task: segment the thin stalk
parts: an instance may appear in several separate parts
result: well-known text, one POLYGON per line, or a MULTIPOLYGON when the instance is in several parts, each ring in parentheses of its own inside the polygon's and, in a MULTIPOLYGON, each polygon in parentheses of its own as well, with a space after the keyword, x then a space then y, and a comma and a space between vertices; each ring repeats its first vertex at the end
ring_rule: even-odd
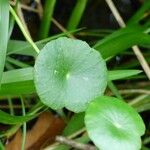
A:
POLYGON ((16 12, 23 26, 25 31, 28 35, 30 38, 31 39, 32 39, 29 31, 26 23, 24 17, 20 3, 19 1, 18 6, 16 12))
MULTIPOLYGON (((25 150, 26 134, 26 121, 23 125, 23 132, 22 141, 21 150, 25 150)), ((26 115, 25 108, 24 101, 22 96, 20 96, 21 103, 22 107, 22 113, 24 117, 26 115)))
MULTIPOLYGON (((85 127, 72 134, 66 137, 69 139, 72 139, 76 137, 87 130, 86 129, 85 127)), ((57 142, 55 143, 51 145, 50 145, 43 150, 55 150, 56 147, 60 145, 61 144, 57 142)))
POLYGON ((59 143, 67 145, 72 147, 73 148, 83 150, 96 150, 96 147, 89 144, 84 144, 80 142, 80 143, 74 140, 72 140, 62 136, 56 136, 56 141, 60 142, 59 143))
POLYGON ((15 19, 22 32, 26 39, 32 46, 37 53, 41 52, 40 51, 36 45, 27 33, 22 23, 14 10, 10 5, 10 11, 13 16, 15 19))
MULTIPOLYGON (((15 21, 14 17, 12 15, 10 16, 9 25, 9 35, 8 33, 9 37, 9 39, 11 35, 14 27, 15 21)), ((16 10, 18 5, 19 0, 16 0, 14 7, 14 10, 16 10)))
POLYGON ((149 96, 150 95, 144 94, 142 95, 141 95, 137 97, 128 103, 130 105, 135 105, 136 103, 136 105, 141 102, 144 101, 142 100, 149 96))
POLYGON ((48 37, 48 35, 51 23, 52 17, 54 10, 56 2, 56 0, 46 0, 44 6, 43 12, 43 16, 41 22, 39 33, 39 39, 43 39, 48 37))
MULTIPOLYGON (((52 22, 63 32, 66 33, 64 32, 68 32, 67 31, 56 19, 52 18, 52 22)), ((74 38, 75 40, 75 38, 72 34, 68 33, 67 36, 71 38, 74 38)))
POLYGON ((122 90, 120 90, 118 91, 122 94, 145 94, 150 95, 150 90, 140 89, 126 89, 122 90))
POLYGON ((8 101, 10 112, 11 115, 14 115, 14 110, 12 101, 11 97, 8 97, 8 101))
MULTIPOLYGON (((132 49, 134 52, 142 67, 145 72, 145 73, 150 81, 150 68, 148 64, 143 55, 138 46, 137 47, 136 45, 132 47, 132 49)), ((116 7, 112 0, 105 0, 113 14, 117 21, 119 25, 119 26, 123 28, 127 26, 126 25, 124 21, 116 7)))
POLYGON ((122 100, 123 100, 123 98, 116 87, 112 81, 109 81, 108 84, 108 86, 114 95, 118 98, 122 100))

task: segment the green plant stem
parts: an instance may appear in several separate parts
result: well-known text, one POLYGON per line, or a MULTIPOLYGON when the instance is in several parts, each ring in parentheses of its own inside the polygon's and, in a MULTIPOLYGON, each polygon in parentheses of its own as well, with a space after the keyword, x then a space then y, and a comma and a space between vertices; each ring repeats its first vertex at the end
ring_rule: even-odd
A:
POLYGON ((14 112, 13 105, 11 97, 8 97, 8 102, 10 110, 10 114, 13 115, 14 115, 14 112))
MULTIPOLYGON (((23 130, 22 143, 21 150, 25 150, 26 134, 26 121, 23 125, 23 130)), ((22 107, 22 113, 24 117, 26 115, 25 108, 24 101, 22 96, 20 96, 21 103, 22 107)))
POLYGON ((68 30, 72 30, 77 28, 78 24, 79 24, 84 11, 86 7, 86 5, 88 1, 89 0, 78 0, 73 10, 68 22, 67 29, 68 30))
POLYGON ((43 39, 48 37, 48 35, 51 23, 52 17, 54 10, 56 2, 56 0, 46 0, 44 6, 43 12, 43 16, 41 22, 39 34, 39 39, 43 39))
MULTIPOLYGON (((9 34, 9 40, 12 33, 14 27, 15 21, 14 17, 12 15, 10 16, 9 25, 9 32, 8 36, 9 34)), ((16 0, 15 7, 14 5, 14 10, 16 10, 18 5, 19 0, 16 0)))
POLYGON ((25 29, 22 23, 14 10, 10 5, 10 11, 13 16, 15 19, 22 32, 26 39, 32 46, 37 53, 41 52, 40 51, 38 47, 36 45, 32 40, 28 34, 25 30, 25 29))
POLYGON ((123 100, 123 98, 116 87, 112 81, 108 81, 108 86, 115 96, 120 99, 123 100))
POLYGON ((131 101, 130 100, 129 105, 135 105, 140 104, 143 100, 144 99, 150 95, 147 94, 143 94, 137 97, 131 101))

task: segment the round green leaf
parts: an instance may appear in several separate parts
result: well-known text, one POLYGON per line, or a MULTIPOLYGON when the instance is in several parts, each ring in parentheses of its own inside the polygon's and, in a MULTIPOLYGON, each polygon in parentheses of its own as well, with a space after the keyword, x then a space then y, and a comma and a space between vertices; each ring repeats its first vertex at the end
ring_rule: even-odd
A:
POLYGON ((140 136, 144 134, 145 130, 145 126, 140 116, 134 109, 124 102, 116 98, 110 97, 102 96, 95 99, 95 100, 91 102, 86 112, 85 118, 85 122, 88 133, 90 137, 97 147, 101 150, 139 150, 141 146, 141 140, 140 136))
POLYGON ((39 96, 42 102, 53 109, 59 109, 65 107, 70 110, 76 112, 80 112, 85 110, 89 102, 97 96, 102 95, 106 87, 107 81, 107 71, 105 63, 100 54, 95 50, 89 47, 88 43, 78 40, 71 39, 64 37, 52 41, 47 44, 41 51, 36 61, 34 69, 34 77, 36 89, 39 96))

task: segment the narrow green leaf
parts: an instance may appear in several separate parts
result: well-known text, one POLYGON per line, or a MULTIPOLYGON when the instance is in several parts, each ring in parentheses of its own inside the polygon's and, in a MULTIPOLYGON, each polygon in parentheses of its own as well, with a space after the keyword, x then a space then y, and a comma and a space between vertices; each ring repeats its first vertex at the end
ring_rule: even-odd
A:
POLYGON ((39 53, 39 50, 35 43, 33 41, 24 27, 24 26, 16 13, 14 9, 10 6, 9 7, 10 11, 14 18, 16 22, 20 28, 20 29, 22 32, 27 41, 28 41, 36 52, 39 53))
POLYGON ((136 75, 142 72, 143 71, 137 70, 115 70, 111 71, 108 71, 108 78, 110 81, 115 80, 116 80, 120 79, 125 78, 136 75))
MULTIPOLYGON (((13 40, 9 40, 8 45, 7 51, 7 55, 14 54, 18 54, 30 56, 36 57, 37 55, 37 54, 34 50, 32 46, 27 42, 25 41, 13 40)), ((36 42, 34 43, 39 47, 37 48, 42 49, 44 46, 44 44, 50 41, 55 39, 66 35, 67 37, 67 34, 72 33, 78 32, 79 31, 83 29, 75 29, 77 30, 68 31, 63 33, 57 34, 55 35, 44 39, 36 42)))
POLYGON ((149 11, 150 7, 150 1, 149 0, 145 0, 143 5, 142 5, 140 9, 138 9, 138 11, 129 19, 128 24, 133 24, 137 23, 143 18, 146 13, 146 11, 149 11))
POLYGON ((85 122, 86 126, 89 136, 98 148, 102 150, 120 150, 121 147, 121 150, 139 150, 141 147, 141 137, 144 133, 145 131, 145 127, 144 123, 139 115, 134 109, 124 102, 116 98, 110 97, 102 96, 95 99, 95 100, 91 102, 86 112, 85 118, 85 122))
POLYGON ((87 0, 77 0, 76 4, 69 19, 67 27, 68 30, 72 30, 77 28, 78 24, 79 24, 84 11, 87 3, 89 1, 87 0))
POLYGON ((4 67, 5 63, 6 53, 7 47, 8 37, 9 21, 9 1, 7 0, 0 0, 0 84, 1 86, 1 81, 4 67))
POLYGON ((30 120, 36 116, 32 115, 20 116, 13 116, 1 110, 0 111, 0 123, 13 125, 14 124, 18 124, 23 123, 30 120))
MULTIPOLYGON (((35 88, 33 80, 33 69, 32 67, 28 67, 30 68, 18 69, 14 70, 5 72, 3 74, 2 82, 2 86, 0 92, 0 96, 9 95, 27 94, 36 93, 35 88)), ((128 77, 135 75, 141 72, 140 70, 116 70, 112 71, 108 71, 108 80, 117 80, 128 77)))
POLYGON ((60 109, 64 107, 72 111, 76 112, 80 112, 85 110, 89 102, 96 96, 103 94, 107 84, 107 71, 105 63, 101 56, 98 52, 93 49, 89 47, 89 45, 85 42, 78 40, 71 39, 63 37, 64 38, 59 38, 48 43, 41 51, 36 60, 34 72, 34 79, 37 92, 42 102, 53 109, 60 109))
MULTIPOLYGON (((25 148, 26 138, 27 130, 27 126, 26 122, 24 123, 23 124, 23 132, 22 139, 21 150, 24 150, 25 148)), ((24 102, 22 95, 20 98, 22 107, 22 115, 25 116, 26 114, 26 112, 24 102)))
POLYGON ((81 129, 84 127, 84 119, 85 113, 78 113, 74 115, 68 123, 63 132, 64 137, 65 136, 68 136, 81 129))
POLYGON ((23 81, 25 82, 12 83, 6 84, 2 84, 2 86, 0 92, 0 96, 7 96, 11 95, 14 96, 22 94, 27 94, 25 95, 30 94, 32 94, 36 92, 35 90, 34 83, 33 81, 23 81))
POLYGON ((33 69, 32 67, 28 67, 30 68, 18 69, 14 70, 5 72, 3 73, 2 84, 11 83, 13 83, 21 81, 33 80, 33 69))
POLYGON ((3 73, 2 84, 0 91, 0 96, 12 95, 29 94, 34 93, 35 91, 35 89, 33 79, 33 68, 31 67, 32 68, 18 69, 14 70, 5 72, 3 73))
POLYGON ((122 97, 114 83, 112 81, 108 81, 108 86, 109 88, 116 97, 122 100, 123 100, 123 97, 122 97))
POLYGON ((150 46, 150 35, 143 33, 143 31, 139 28, 128 27, 123 29, 122 29, 115 32, 108 36, 102 40, 98 41, 94 48, 98 50, 105 59, 118 54, 130 48, 135 45, 145 46, 146 47, 150 46))
POLYGON ((31 66, 25 63, 15 59, 8 56, 6 59, 7 61, 8 62, 19 67, 24 68, 29 67, 31 66))
MULTIPOLYGON (((7 51, 7 55, 14 54, 19 54, 23 55, 32 56, 34 57, 38 55, 37 54, 33 49, 33 48, 28 42, 16 40, 9 40, 8 45, 7 51)), ((42 45, 38 45, 39 49, 40 48, 44 47, 42 45)))
POLYGON ((43 12, 43 16, 41 22, 39 33, 39 39, 47 38, 48 36, 51 23, 52 17, 54 10, 56 2, 56 0, 45 0, 45 2, 43 12))

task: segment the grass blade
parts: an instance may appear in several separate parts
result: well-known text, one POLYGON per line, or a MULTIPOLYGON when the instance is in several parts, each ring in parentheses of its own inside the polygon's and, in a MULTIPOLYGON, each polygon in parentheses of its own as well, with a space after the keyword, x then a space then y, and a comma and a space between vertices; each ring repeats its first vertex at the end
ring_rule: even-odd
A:
POLYGON ((29 94, 36 92, 35 91, 35 89, 33 79, 33 68, 31 67, 32 68, 18 69, 14 70, 5 72, 3 73, 2 84, 0 92, 0 96, 12 95, 29 94))
POLYGON ((112 81, 108 81, 108 86, 109 88, 112 92, 118 99, 123 100, 123 97, 122 97, 114 83, 112 81))
POLYGON ((69 19, 69 21, 67 27, 68 30, 72 30, 77 28, 78 24, 79 24, 84 11, 87 3, 89 1, 87 0, 78 0, 75 6, 69 19))
POLYGON ((150 45, 150 35, 143 33, 140 29, 140 32, 137 28, 137 30, 133 29, 133 27, 127 27, 123 29, 121 29, 113 33, 102 40, 98 41, 94 47, 96 49, 102 53, 103 58, 108 58, 112 56, 114 56, 130 48, 135 45, 139 45, 145 47, 149 47, 150 45))
POLYGON ((32 46, 37 53, 39 53, 40 52, 38 48, 34 42, 32 40, 24 28, 24 27, 22 23, 14 10, 11 6, 9 8, 11 13, 15 19, 22 32, 26 39, 32 46))
POLYGON ((51 23, 51 21, 52 17, 56 2, 56 0, 46 0, 45 2, 43 12, 44 10, 43 15, 43 17, 41 22, 39 34, 39 39, 47 38, 48 36, 49 31, 51 23))
MULTIPOLYGON (((26 137, 27 127, 26 122, 24 122, 23 127, 23 132, 22 141, 21 150, 24 150, 25 148, 26 137)), ((22 107, 22 113, 24 117, 26 114, 25 108, 24 101, 22 96, 20 96, 21 103, 22 107)))
POLYGON ((0 84, 1 86, 1 81, 4 67, 5 63, 6 55, 7 47, 8 37, 9 21, 9 1, 7 0, 0 0, 0 84))
MULTIPOLYGON (((14 54, 18 54, 31 56, 36 57, 37 55, 37 54, 33 49, 33 48, 29 43, 25 41, 13 40, 9 40, 8 45, 7 51, 7 55, 14 54)), ((40 49, 44 47, 44 44, 50 41, 63 36, 66 36, 71 33, 75 33, 83 29, 81 28, 82 29, 78 29, 70 31, 69 31, 62 33, 57 34, 41 40, 34 43, 38 46, 39 50, 40 49)))
POLYGON ((123 79, 121 78, 125 78, 136 75, 142 72, 139 70, 114 70, 112 71, 108 71, 108 77, 109 81, 123 79))
POLYGON ((30 67, 31 66, 25 63, 10 57, 6 57, 8 58, 6 60, 10 63, 22 68, 30 67))
POLYGON ((25 123, 23 122, 28 121, 35 117, 37 115, 33 115, 19 116, 13 116, 1 110, 0 111, 0 123, 14 125, 12 124, 16 124, 25 123))
POLYGON ((145 15, 147 10, 148 12, 150 8, 150 1, 149 0, 145 0, 144 4, 143 4, 139 10, 132 16, 128 22, 128 24, 133 24, 137 23, 142 19, 144 18, 142 17, 146 17, 143 15, 145 15))

